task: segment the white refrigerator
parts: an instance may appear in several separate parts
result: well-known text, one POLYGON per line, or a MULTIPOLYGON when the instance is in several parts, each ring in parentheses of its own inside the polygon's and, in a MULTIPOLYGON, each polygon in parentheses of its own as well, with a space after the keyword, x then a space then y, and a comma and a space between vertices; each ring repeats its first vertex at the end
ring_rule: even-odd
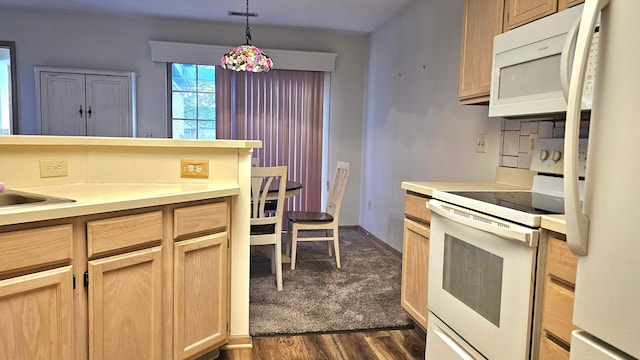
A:
POLYGON ((577 38, 568 94, 567 122, 565 132, 565 208, 567 223, 567 241, 572 251, 579 256, 577 272, 573 322, 580 330, 573 331, 570 356, 571 360, 626 359, 640 359, 640 0, 586 0, 577 38), (587 158, 584 201, 580 203, 577 185, 577 163, 580 102, 587 64, 590 41, 601 9, 601 15, 597 67, 590 124, 587 158))

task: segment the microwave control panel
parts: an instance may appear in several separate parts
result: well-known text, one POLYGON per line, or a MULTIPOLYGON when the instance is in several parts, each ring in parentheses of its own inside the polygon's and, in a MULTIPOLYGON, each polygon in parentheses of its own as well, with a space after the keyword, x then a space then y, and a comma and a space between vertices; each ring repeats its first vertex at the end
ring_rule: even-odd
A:
MULTIPOLYGON (((542 139, 540 138, 536 140, 533 156, 531 163, 530 170, 545 174, 550 174, 563 175, 564 171, 564 139, 560 138, 542 139)), ((587 152, 587 147, 588 139, 579 139, 578 154, 578 174, 581 178, 585 176, 587 152)))

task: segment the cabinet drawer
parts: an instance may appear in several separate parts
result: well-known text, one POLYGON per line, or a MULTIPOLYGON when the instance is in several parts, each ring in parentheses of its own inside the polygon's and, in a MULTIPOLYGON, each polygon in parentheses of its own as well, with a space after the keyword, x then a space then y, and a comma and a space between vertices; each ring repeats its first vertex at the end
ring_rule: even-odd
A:
POLYGON ((572 323, 574 298, 574 292, 548 279, 546 284, 544 297, 542 325, 543 329, 551 333, 567 344, 570 344, 571 332, 575 328, 572 323))
POLYGON ((0 274, 18 271, 29 268, 59 263, 69 262, 72 258, 73 251, 72 246, 73 226, 69 224, 46 227, 17 231, 0 233, 0 274))
POLYGON ((91 257, 116 251, 116 250, 129 248, 161 241, 163 232, 162 217, 162 211, 156 211, 149 213, 118 217, 101 220, 91 221, 87 223, 87 238, 88 256, 91 257))
POLYGON ((405 193, 405 205, 404 212, 406 216, 423 222, 430 223, 431 211, 425 206, 429 199, 421 196, 409 193, 405 193))
POLYGON ((539 355, 539 359, 544 360, 569 360, 569 352, 563 347, 559 345, 547 337, 543 335, 540 345, 539 355))
POLYGON ((214 230, 224 231, 228 223, 228 201, 210 204, 174 209, 174 240, 191 234, 210 232, 214 230))
POLYGON ((548 242, 548 256, 547 263, 548 273, 571 284, 575 284, 577 264, 578 257, 571 252, 567 245, 566 241, 560 239, 555 237, 549 237, 548 242))

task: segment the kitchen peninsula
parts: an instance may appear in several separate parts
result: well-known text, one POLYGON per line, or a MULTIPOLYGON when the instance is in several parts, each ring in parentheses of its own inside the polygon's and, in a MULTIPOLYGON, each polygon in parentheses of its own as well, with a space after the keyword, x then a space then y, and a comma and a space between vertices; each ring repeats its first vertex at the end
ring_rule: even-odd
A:
POLYGON ((73 200, 65 203, 35 203, 0 207, 0 322, 11 325, 0 328, 0 357, 68 359, 107 358, 195 358, 214 351, 222 345, 229 347, 250 346, 249 325, 249 198, 250 160, 254 148, 261 147, 261 141, 139 139, 121 138, 22 136, 0 136, 0 179, 10 191, 18 191, 73 200))

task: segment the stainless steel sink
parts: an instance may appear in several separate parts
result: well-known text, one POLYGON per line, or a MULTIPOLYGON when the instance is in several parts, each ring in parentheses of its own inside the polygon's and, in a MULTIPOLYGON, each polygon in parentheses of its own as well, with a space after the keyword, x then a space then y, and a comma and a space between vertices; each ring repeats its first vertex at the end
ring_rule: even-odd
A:
POLYGON ((39 205, 74 202, 75 200, 63 198, 55 197, 8 189, 0 193, 0 208, 28 205, 39 205))

